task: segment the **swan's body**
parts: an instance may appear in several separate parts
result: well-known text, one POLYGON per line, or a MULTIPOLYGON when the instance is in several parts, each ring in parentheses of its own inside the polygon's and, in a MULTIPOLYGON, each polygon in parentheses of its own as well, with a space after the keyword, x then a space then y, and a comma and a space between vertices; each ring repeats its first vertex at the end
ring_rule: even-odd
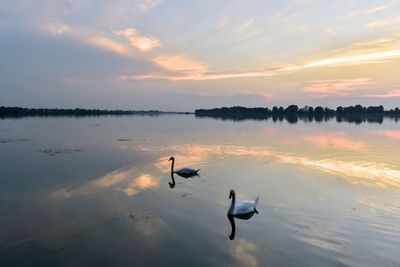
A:
POLYGON ((171 161, 172 160, 171 170, 171 174, 175 173, 182 177, 187 178, 197 175, 198 175, 198 171, 201 169, 194 170, 196 169, 189 168, 187 167, 176 170, 174 170, 175 157, 171 157, 169 160, 171 161))
POLYGON ((192 169, 193 168, 189 168, 185 167, 187 168, 182 168, 175 171, 172 173, 175 173, 182 176, 197 174, 197 173, 199 170, 200 169, 196 170, 192 169))
POLYGON ((252 200, 245 200, 236 202, 235 194, 235 190, 231 190, 229 198, 233 199, 232 200, 231 205, 228 211, 228 215, 239 217, 239 216, 256 212, 257 213, 256 207, 259 201, 259 197, 257 196, 255 200, 251 201, 252 200))

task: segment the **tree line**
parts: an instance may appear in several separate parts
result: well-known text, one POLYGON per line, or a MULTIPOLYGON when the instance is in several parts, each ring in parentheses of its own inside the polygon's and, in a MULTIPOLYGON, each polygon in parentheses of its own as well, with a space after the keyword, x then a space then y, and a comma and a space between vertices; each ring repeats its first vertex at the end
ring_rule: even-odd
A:
POLYGON ((157 115, 167 113, 162 111, 154 110, 141 110, 137 111, 133 110, 111 110, 103 109, 105 110, 95 109, 85 109, 77 108, 73 109, 41 108, 32 108, 12 107, 8 107, 0 106, 0 117, 13 117, 36 116, 90 116, 113 115, 157 115))
POLYGON ((267 119, 271 118, 275 121, 284 119, 290 122, 297 122, 297 120, 310 121, 326 121, 335 118, 339 122, 344 121, 360 123, 364 121, 373 122, 382 122, 384 117, 389 117, 394 119, 397 121, 400 117, 400 108, 385 110, 383 106, 372 106, 366 107, 359 105, 343 107, 339 106, 335 109, 319 106, 315 107, 307 106, 300 108, 296 105, 290 105, 286 107, 279 107, 275 106, 271 108, 265 107, 248 108, 239 106, 208 109, 197 109, 194 114, 198 117, 211 117, 225 119, 241 120, 246 119, 267 119))

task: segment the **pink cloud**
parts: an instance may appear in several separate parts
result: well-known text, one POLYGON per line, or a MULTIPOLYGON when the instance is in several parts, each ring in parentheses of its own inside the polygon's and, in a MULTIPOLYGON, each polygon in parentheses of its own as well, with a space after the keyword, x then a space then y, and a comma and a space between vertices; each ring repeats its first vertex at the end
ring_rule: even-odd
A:
POLYGON ((362 78, 356 79, 347 79, 325 80, 318 80, 309 82, 307 86, 303 90, 304 92, 315 93, 320 93, 326 95, 330 95, 343 96, 347 95, 349 91, 357 90, 361 87, 365 87, 374 84, 370 79, 362 78))
POLYGON ((389 98, 400 97, 400 89, 396 89, 398 90, 392 90, 386 93, 380 94, 375 94, 363 95, 363 97, 374 98, 389 98))

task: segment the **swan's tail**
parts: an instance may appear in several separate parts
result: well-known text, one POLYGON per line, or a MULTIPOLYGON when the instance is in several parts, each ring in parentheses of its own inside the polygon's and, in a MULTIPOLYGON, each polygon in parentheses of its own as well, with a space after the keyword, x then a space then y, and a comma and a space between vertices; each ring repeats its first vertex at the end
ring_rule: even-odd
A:
POLYGON ((257 196, 255 200, 255 204, 254 208, 256 209, 257 206, 259 202, 259 196, 257 196))

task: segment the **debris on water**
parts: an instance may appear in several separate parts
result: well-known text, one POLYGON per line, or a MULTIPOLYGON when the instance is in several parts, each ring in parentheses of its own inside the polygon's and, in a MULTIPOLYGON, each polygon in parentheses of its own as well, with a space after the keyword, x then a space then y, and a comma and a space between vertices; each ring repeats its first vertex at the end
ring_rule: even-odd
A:
POLYGON ((125 142, 132 141, 132 139, 126 138, 120 138, 116 140, 120 142, 125 142))
POLYGON ((52 156, 54 156, 60 154, 72 154, 74 153, 84 151, 81 149, 39 149, 36 151, 42 152, 40 153, 46 154, 52 156))
POLYGON ((9 143, 20 142, 27 141, 30 139, 26 138, 17 139, 5 138, 0 138, 0 143, 9 143))
POLYGON ((128 216, 132 219, 135 219, 135 216, 131 214, 128 216))
POLYGON ((185 197, 191 194, 186 192, 184 193, 183 193, 179 196, 183 197, 185 197))

